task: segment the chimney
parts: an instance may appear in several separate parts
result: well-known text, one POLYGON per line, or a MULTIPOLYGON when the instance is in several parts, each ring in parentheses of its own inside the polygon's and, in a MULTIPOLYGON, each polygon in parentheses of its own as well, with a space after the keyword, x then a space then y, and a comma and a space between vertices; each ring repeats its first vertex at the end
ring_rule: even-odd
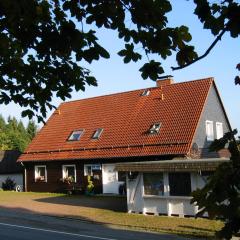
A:
POLYGON ((156 81, 156 86, 159 87, 160 87, 173 84, 174 82, 173 77, 172 75, 169 75, 161 77, 156 81))

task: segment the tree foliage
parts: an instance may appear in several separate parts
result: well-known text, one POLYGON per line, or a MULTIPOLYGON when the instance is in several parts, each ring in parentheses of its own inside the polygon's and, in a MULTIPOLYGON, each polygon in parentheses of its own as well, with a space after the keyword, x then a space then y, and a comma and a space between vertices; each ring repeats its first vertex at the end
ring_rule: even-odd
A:
POLYGON ((0 150, 18 150, 23 152, 27 146, 36 134, 37 130, 37 126, 33 121, 29 121, 29 122, 26 128, 25 127, 21 121, 17 121, 16 118, 14 118, 8 117, 8 119, 6 123, 4 119, 0 114, 0 150))
POLYGON ((198 56, 190 42, 192 38, 187 26, 169 27, 167 14, 172 11, 172 0, 83 0, 79 1, 41 0, 0 0, 0 104, 14 102, 27 108, 21 115, 32 117, 35 113, 42 122, 46 116, 47 109, 53 109, 52 99, 55 95, 63 100, 70 97, 73 89, 84 91, 86 85, 97 85, 96 79, 84 65, 100 58, 109 58, 110 54, 104 47, 100 45, 94 28, 102 28, 113 30, 125 44, 124 48, 119 50, 118 54, 123 58, 124 63, 139 61, 145 54, 149 60, 140 69, 143 79, 149 78, 155 80, 165 72, 160 62, 173 54, 175 55, 178 66, 172 69, 183 68, 206 56, 227 31, 233 38, 238 37, 240 32, 240 7, 238 1, 228 0, 211 3, 206 0, 193 0, 196 6, 194 14, 198 16, 204 28, 209 29, 216 38, 213 43, 202 56, 198 56), (153 59, 153 55, 157 56, 157 61, 153 59))
POLYGON ((222 138, 213 142, 209 150, 218 151, 228 145, 228 149, 231 154, 230 162, 222 163, 217 169, 214 174, 209 178, 207 183, 204 187, 193 192, 193 196, 192 203, 196 203, 199 207, 200 211, 198 212, 197 216, 202 216, 206 211, 210 218, 219 218, 223 220, 225 224, 223 228, 216 235, 221 239, 231 239, 233 234, 239 233, 240 227, 240 153, 239 148, 234 137, 237 132, 235 129, 233 132, 226 133, 222 138))

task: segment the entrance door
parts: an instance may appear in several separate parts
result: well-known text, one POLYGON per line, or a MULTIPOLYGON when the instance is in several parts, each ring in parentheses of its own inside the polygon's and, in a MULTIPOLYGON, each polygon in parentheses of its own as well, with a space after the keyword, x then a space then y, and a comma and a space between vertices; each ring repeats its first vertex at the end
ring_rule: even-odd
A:
POLYGON ((118 179, 118 175, 117 171, 113 170, 115 169, 115 164, 103 164, 102 167, 102 171, 103 189, 103 193, 118 194, 119 194, 119 185, 123 183, 121 182, 119 182, 118 179))

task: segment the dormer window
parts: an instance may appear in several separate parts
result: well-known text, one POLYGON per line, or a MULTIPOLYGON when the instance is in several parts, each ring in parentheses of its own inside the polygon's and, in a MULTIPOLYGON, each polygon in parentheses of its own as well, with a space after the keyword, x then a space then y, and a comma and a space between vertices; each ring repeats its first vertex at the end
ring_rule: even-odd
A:
POLYGON ((79 141, 79 140, 82 135, 84 131, 82 128, 81 130, 77 130, 73 131, 68 139, 70 141, 79 141))
POLYGON ((98 130, 97 128, 92 137, 92 139, 99 139, 103 131, 103 129, 102 128, 98 128, 98 130))
POLYGON ((146 89, 142 92, 141 96, 148 96, 150 94, 150 90, 146 89))
POLYGON ((149 132, 151 134, 155 134, 159 133, 161 125, 161 123, 155 123, 150 127, 149 132))

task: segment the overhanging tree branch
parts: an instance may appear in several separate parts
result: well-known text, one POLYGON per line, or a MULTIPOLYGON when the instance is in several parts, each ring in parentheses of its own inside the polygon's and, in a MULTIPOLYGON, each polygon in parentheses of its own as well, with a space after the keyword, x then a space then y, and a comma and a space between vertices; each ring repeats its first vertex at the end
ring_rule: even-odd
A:
POLYGON ((216 45, 218 41, 220 41, 222 37, 224 34, 228 29, 229 22, 225 25, 224 29, 221 32, 213 42, 203 55, 191 61, 184 65, 176 67, 171 67, 172 70, 177 70, 182 69, 189 66, 194 63, 206 57, 215 46, 216 45))

